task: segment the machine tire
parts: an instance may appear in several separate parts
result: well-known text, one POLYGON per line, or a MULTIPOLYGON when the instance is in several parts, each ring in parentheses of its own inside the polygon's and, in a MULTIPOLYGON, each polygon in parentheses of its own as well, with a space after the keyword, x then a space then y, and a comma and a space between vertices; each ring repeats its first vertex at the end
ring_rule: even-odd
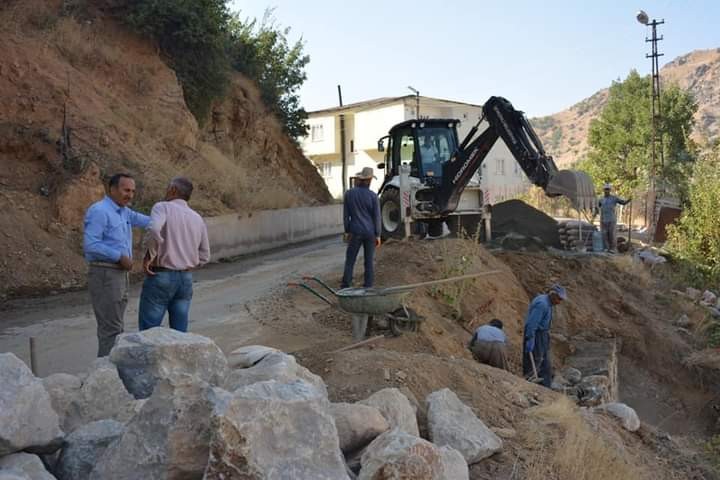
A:
POLYGON ((416 311, 410 308, 403 308, 401 307, 388 315, 390 330, 394 336, 399 336, 406 332, 417 332, 419 329, 419 324, 423 318, 419 316, 416 311))
POLYGON ((475 214, 471 215, 454 215, 447 218, 447 224, 450 231, 450 235, 454 237, 469 237, 474 238, 479 235, 479 241, 484 237, 484 233, 482 230, 482 220, 480 214, 475 214))
POLYGON ((400 194, 398 189, 394 188, 388 188, 381 194, 380 201, 381 223, 382 229, 381 237, 383 241, 392 238, 403 238, 403 227, 400 218, 400 194))

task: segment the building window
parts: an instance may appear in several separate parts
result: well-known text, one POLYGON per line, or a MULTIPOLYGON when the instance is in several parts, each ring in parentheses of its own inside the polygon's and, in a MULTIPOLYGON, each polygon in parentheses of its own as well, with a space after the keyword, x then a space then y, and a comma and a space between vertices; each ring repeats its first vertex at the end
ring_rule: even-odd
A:
POLYGON ((350 140, 350 153, 355 152, 354 141, 355 140, 350 140))
POLYGON ((503 158, 497 158, 496 161, 496 174, 500 175, 504 175, 505 173, 505 159, 503 158))
POLYGON ((323 162, 319 164, 319 169, 321 174, 323 178, 330 178, 331 176, 331 163, 329 162, 323 162))
POLYGON ((316 142, 323 141, 324 137, 324 133, 323 126, 322 124, 311 125, 311 140, 312 142, 316 142))

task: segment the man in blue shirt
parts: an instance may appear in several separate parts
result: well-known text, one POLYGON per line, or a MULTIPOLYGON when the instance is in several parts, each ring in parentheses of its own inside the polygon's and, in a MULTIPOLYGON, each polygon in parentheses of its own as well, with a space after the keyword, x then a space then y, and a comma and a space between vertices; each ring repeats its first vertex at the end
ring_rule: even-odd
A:
POLYGON ((364 287, 368 288, 373 286, 374 278, 374 269, 373 265, 375 248, 380 245, 381 225, 379 201, 376 193, 369 189, 371 181, 374 177, 372 167, 366 167, 356 175, 356 186, 346 192, 344 197, 343 212, 345 238, 348 243, 344 271, 341 288, 349 288, 352 283, 354 265, 361 246, 363 247, 364 261, 364 287))
POLYGON ((614 253, 616 248, 615 241, 615 235, 617 223, 616 210, 616 205, 625 205, 631 201, 631 199, 625 200, 611 194, 612 185, 608 183, 603 187, 604 196, 599 199, 598 206, 600 213, 601 231, 605 250, 614 253))
POLYGON ((468 346, 477 361, 494 367, 507 370, 508 366, 506 354, 507 340, 506 336, 503 330, 503 324, 501 320, 497 319, 493 319, 488 324, 480 326, 474 333, 468 346))
POLYGON ((127 304, 129 284, 129 272, 132 268, 132 227, 148 228, 151 218, 127 208, 135 193, 135 181, 129 174, 116 174, 109 180, 109 193, 101 200, 91 205, 87 210, 84 223, 84 256, 89 265, 88 276, 88 287, 97 323, 98 357, 107 356, 114 345, 116 336, 124 331, 124 314, 127 304))
POLYGON ((534 298, 530 304, 525 322, 524 331, 523 364, 523 373, 526 378, 531 378, 535 373, 541 380, 541 384, 549 388, 553 377, 550 354, 550 333, 553 317, 553 307, 567 299, 566 289, 556 283, 549 290, 547 294, 541 294, 534 298), (531 357, 534 362, 534 367, 531 357))

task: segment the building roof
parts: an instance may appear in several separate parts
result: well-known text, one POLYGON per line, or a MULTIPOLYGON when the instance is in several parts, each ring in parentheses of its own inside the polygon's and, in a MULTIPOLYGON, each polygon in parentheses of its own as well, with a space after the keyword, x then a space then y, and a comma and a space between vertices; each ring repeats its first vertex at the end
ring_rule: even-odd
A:
MULTIPOLYGON (((369 100, 347 104, 341 107, 340 106, 308 112, 308 115, 349 112, 366 110, 385 105, 395 103, 402 100, 410 99, 415 100, 416 95, 404 95, 406 96, 388 97, 381 97, 369 100)), ((482 107, 482 105, 468 103, 432 97, 419 96, 421 103, 430 101, 431 102, 448 103, 460 105, 464 105, 474 107, 482 107)))

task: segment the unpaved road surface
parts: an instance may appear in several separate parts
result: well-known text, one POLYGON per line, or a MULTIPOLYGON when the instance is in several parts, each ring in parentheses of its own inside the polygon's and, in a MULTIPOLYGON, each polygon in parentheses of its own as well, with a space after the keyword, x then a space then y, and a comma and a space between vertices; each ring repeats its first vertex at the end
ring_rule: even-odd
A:
MULTIPOLYGON (((260 323, 261 309, 255 307, 283 294, 286 282, 305 274, 319 274, 342 268, 344 257, 344 245, 338 239, 326 239, 228 263, 213 264, 196 272, 189 330, 211 338, 226 352, 241 345, 251 343, 271 343, 277 347, 289 349, 312 342, 312 338, 269 339, 269 333, 260 323)), ((38 377, 60 372, 75 373, 85 371, 96 355, 97 345, 95 320, 87 291, 81 291, 43 298, 11 301, 0 312, 0 352, 11 352, 30 364, 29 339, 35 337, 38 377)), ((136 331, 140 284, 133 284, 125 317, 125 332, 136 331)))

